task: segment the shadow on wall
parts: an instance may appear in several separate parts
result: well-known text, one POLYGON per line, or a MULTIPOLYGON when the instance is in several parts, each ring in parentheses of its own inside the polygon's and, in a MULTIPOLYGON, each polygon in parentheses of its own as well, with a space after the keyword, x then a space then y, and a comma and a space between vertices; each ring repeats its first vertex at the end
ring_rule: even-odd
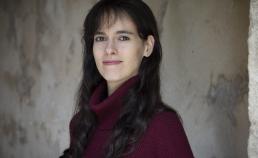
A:
POLYGON ((214 113, 221 113, 225 114, 230 121, 233 126, 237 126, 237 122, 235 117, 236 117, 234 113, 234 109, 244 101, 244 95, 245 97, 248 93, 248 77, 247 72, 245 76, 237 75, 232 78, 226 78, 225 74, 220 74, 217 79, 216 83, 215 84, 213 80, 213 75, 211 75, 211 80, 209 89, 208 93, 206 97, 207 101, 207 104, 213 108, 214 109, 214 113))

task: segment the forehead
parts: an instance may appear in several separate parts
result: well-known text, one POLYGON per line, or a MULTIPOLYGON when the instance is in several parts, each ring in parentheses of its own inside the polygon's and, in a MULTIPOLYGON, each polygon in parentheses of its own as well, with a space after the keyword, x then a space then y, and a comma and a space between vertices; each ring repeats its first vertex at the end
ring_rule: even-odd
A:
POLYGON ((119 14, 108 14, 110 15, 104 14, 100 20, 99 26, 97 31, 102 31, 115 29, 130 30, 136 32, 137 32, 137 29, 135 24, 131 18, 127 14, 123 13, 119 14))

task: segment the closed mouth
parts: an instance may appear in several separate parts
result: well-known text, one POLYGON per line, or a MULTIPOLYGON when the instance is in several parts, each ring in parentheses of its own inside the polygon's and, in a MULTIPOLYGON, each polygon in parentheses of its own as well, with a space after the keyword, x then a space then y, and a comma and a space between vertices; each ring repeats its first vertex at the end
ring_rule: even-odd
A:
POLYGON ((117 60, 107 60, 103 61, 103 64, 106 65, 116 65, 121 63, 123 61, 117 60))

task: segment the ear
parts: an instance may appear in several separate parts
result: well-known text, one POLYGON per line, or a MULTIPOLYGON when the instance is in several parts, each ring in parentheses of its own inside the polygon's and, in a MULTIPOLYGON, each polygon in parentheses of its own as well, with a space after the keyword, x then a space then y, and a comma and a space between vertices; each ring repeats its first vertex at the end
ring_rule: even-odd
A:
POLYGON ((148 35, 147 40, 146 39, 145 44, 144 57, 149 57, 152 53, 155 41, 154 37, 152 35, 148 35))

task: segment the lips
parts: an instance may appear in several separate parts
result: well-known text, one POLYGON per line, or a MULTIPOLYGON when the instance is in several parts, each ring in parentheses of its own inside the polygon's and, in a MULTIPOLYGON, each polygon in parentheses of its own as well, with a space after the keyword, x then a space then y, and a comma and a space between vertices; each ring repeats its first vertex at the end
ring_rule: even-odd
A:
POLYGON ((103 64, 106 65, 116 65, 121 63, 123 61, 117 60, 107 60, 103 61, 103 64))

